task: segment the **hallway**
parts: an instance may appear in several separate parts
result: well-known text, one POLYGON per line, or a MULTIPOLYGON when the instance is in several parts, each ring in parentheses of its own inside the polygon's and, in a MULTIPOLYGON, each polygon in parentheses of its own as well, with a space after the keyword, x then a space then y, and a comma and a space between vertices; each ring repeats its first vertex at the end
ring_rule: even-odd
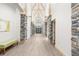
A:
POLYGON ((50 44, 46 37, 41 34, 36 34, 29 39, 24 42, 24 44, 19 44, 19 45, 12 48, 7 51, 6 52, 4 56, 61 56, 62 54, 54 47, 52 47, 54 46, 50 44))
POLYGON ((71 48, 72 48, 71 45, 71 23, 72 25, 71 18, 71 4, 64 4, 66 3, 62 4, 63 3, 59 4, 45 3, 14 3, 8 4, 10 3, 3 3, 5 4, 0 4, 0 17, 1 15, 0 22, 0 39, 1 37, 0 42, 0 55, 5 56, 59 56, 63 55, 66 56, 70 56, 72 55, 71 48), (18 45, 15 46, 15 44, 17 44, 18 42, 18 45), (1 54, 4 53, 6 54, 1 54))

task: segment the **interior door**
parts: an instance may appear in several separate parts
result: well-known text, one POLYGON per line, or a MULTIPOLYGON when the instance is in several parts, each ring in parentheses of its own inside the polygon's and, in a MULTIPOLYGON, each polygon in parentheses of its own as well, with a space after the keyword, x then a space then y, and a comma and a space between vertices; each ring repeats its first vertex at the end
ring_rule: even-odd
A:
POLYGON ((42 29, 40 28, 36 28, 36 33, 41 33, 42 31, 42 29))

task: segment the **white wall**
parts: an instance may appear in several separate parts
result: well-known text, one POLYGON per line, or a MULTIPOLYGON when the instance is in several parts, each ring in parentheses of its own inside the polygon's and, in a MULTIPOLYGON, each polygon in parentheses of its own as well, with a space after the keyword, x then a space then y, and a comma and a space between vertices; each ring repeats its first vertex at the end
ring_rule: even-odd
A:
POLYGON ((27 38, 28 40, 31 36, 31 24, 32 18, 30 17, 31 15, 31 4, 29 2, 26 7, 27 14, 26 12, 27 18, 27 38))
POLYGON ((3 42, 7 40, 14 39, 19 39, 20 37, 20 17, 18 9, 15 9, 17 8, 13 5, 7 4, 0 4, 0 19, 6 20, 10 20, 10 32, 0 32, 0 42, 3 42))
POLYGON ((62 4, 63 3, 59 4, 53 4, 53 7, 55 15, 53 15, 57 17, 55 17, 56 19, 56 48, 57 48, 65 55, 71 55, 71 4, 66 3, 62 4))
POLYGON ((31 17, 27 17, 27 38, 28 40, 31 36, 31 17))

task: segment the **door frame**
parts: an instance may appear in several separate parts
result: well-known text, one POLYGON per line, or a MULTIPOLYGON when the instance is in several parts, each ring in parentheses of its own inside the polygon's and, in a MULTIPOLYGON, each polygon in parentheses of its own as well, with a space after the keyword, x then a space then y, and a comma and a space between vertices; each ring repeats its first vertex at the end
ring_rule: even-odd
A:
POLYGON ((56 19, 55 19, 51 21, 52 31, 52 42, 54 46, 56 43, 56 19))

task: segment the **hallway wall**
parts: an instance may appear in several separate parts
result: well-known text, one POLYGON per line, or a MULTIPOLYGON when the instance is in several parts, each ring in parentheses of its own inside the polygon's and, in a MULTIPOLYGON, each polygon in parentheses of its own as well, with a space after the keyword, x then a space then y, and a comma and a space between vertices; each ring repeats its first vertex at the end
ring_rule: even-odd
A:
POLYGON ((27 9, 26 8, 27 14, 26 12, 27 18, 27 39, 29 39, 30 38, 32 33, 31 30, 31 23, 32 19, 31 15, 32 17, 31 10, 31 4, 29 2, 26 7, 27 9))
POLYGON ((31 32, 31 17, 27 17, 27 39, 29 39, 30 38, 32 33, 31 32))
POLYGON ((16 7, 14 3, 13 5, 7 4, 0 4, 0 19, 7 20, 11 21, 10 22, 10 31, 8 32, 0 32, 0 39, 1 37, 0 42, 3 42, 7 40, 14 39, 19 39, 20 37, 20 18, 19 11, 16 7))
POLYGON ((67 56, 71 55, 71 4, 65 3, 67 4, 63 3, 65 4, 53 4, 53 7, 55 14, 54 16, 57 16, 55 17, 56 19, 56 47, 65 55, 69 55, 67 56))

